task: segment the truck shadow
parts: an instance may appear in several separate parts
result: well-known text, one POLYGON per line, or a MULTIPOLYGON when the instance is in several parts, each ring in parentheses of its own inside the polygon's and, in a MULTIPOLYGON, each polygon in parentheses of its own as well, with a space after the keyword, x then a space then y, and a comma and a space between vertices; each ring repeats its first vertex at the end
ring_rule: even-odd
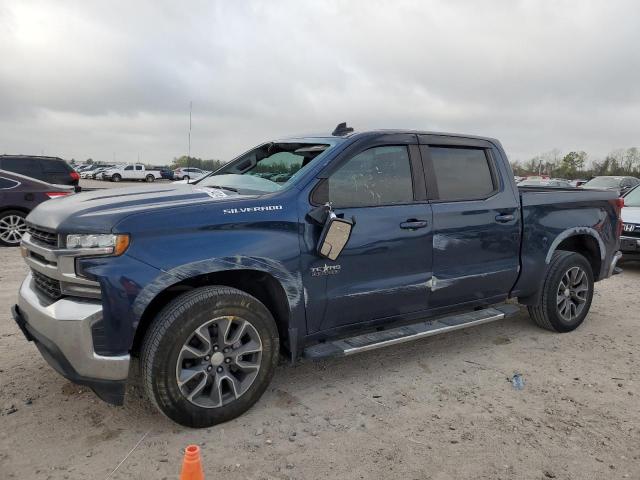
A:
POLYGON ((622 269, 622 274, 628 273, 635 274, 640 274, 640 260, 628 260, 618 263, 619 267, 622 269))
MULTIPOLYGON (((287 412, 299 411, 308 414, 315 412, 320 416, 323 407, 318 408, 318 396, 325 395, 329 391, 343 392, 346 399, 355 392, 362 397, 369 396, 365 392, 371 388, 371 375, 397 377, 397 372, 405 372, 401 377, 428 383, 432 372, 427 365, 436 363, 461 364, 468 360, 467 368, 474 369, 472 359, 479 357, 479 352, 500 348, 520 338, 537 341, 538 337, 555 335, 535 326, 523 308, 521 312, 511 318, 471 328, 368 352, 348 357, 331 358, 320 361, 303 361, 294 365, 283 363, 277 368, 273 381, 260 401, 246 414, 225 424, 214 428, 231 428, 253 422, 258 427, 267 415, 271 419, 276 412, 286 417, 287 412)), ((125 407, 116 410, 121 422, 133 421, 141 428, 158 430, 190 431, 190 429, 176 425, 155 411, 138 387, 133 385, 128 389, 125 407)), ((484 368, 501 372, 504 368, 505 377, 511 373, 508 366, 496 366, 488 365, 484 368)))

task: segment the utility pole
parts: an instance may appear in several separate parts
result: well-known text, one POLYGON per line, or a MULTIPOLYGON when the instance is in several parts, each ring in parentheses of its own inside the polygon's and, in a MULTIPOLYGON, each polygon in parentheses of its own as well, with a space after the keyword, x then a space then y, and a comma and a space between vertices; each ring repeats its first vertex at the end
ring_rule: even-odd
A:
MULTIPOLYGON (((192 118, 192 101, 190 101, 189 120, 188 144, 188 151, 187 166, 188 168, 190 164, 191 154, 191 140, 192 118)), ((189 178, 186 183, 190 183, 190 175, 189 178)))
POLYGON ((191 154, 191 140, 192 120, 192 101, 190 101, 189 121, 188 145, 188 158, 190 158, 191 154))

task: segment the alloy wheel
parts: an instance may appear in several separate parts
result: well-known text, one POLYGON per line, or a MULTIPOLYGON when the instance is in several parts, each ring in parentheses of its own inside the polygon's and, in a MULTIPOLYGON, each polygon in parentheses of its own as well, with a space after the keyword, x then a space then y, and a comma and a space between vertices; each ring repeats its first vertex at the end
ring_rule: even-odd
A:
POLYGON ((187 400, 195 405, 206 408, 214 408, 223 406, 237 399, 249 389, 257 376, 260 369, 262 356, 262 343, 258 332, 250 322, 235 316, 222 316, 208 321, 191 333, 179 352, 176 368, 176 381, 181 392, 187 400))
POLYGON ((27 229, 24 217, 15 214, 11 214, 0 218, 0 240, 8 244, 18 245, 27 229))
POLYGON ((587 274, 580 266, 574 266, 567 270, 561 279, 557 292, 557 310, 559 315, 565 320, 570 322, 581 314, 585 306, 589 292, 589 283, 587 274))

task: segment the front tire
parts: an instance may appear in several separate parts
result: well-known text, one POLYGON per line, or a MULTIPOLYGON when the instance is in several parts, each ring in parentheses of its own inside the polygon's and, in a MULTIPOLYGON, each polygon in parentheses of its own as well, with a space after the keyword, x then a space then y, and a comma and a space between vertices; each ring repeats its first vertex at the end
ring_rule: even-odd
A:
POLYGON ((111 180, 113 182, 120 182, 121 180, 121 175, 117 174, 113 174, 115 175, 112 175, 111 180))
POLYGON ((556 251, 553 255, 548 268, 541 296, 537 305, 528 307, 529 314, 538 326, 553 331, 562 333, 572 331, 582 324, 589 311, 592 302, 594 289, 594 281, 593 272, 590 264, 585 257, 578 253, 567 251, 556 251))
POLYGON ((275 322, 269 310, 253 296, 239 290, 227 287, 215 286, 199 288, 177 297, 162 310, 146 334, 142 349, 142 376, 148 396, 160 411, 178 424, 197 428, 208 427, 236 418, 248 410, 262 395, 273 377, 279 354, 279 338, 275 322))

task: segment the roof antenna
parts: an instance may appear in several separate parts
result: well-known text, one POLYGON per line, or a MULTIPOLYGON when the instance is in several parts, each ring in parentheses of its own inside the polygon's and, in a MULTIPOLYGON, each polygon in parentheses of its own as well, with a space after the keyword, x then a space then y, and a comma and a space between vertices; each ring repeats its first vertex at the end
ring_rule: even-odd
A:
POLYGON ((354 131, 355 130, 351 127, 347 127, 347 122, 343 122, 338 124, 332 133, 332 136, 343 136, 354 131))

